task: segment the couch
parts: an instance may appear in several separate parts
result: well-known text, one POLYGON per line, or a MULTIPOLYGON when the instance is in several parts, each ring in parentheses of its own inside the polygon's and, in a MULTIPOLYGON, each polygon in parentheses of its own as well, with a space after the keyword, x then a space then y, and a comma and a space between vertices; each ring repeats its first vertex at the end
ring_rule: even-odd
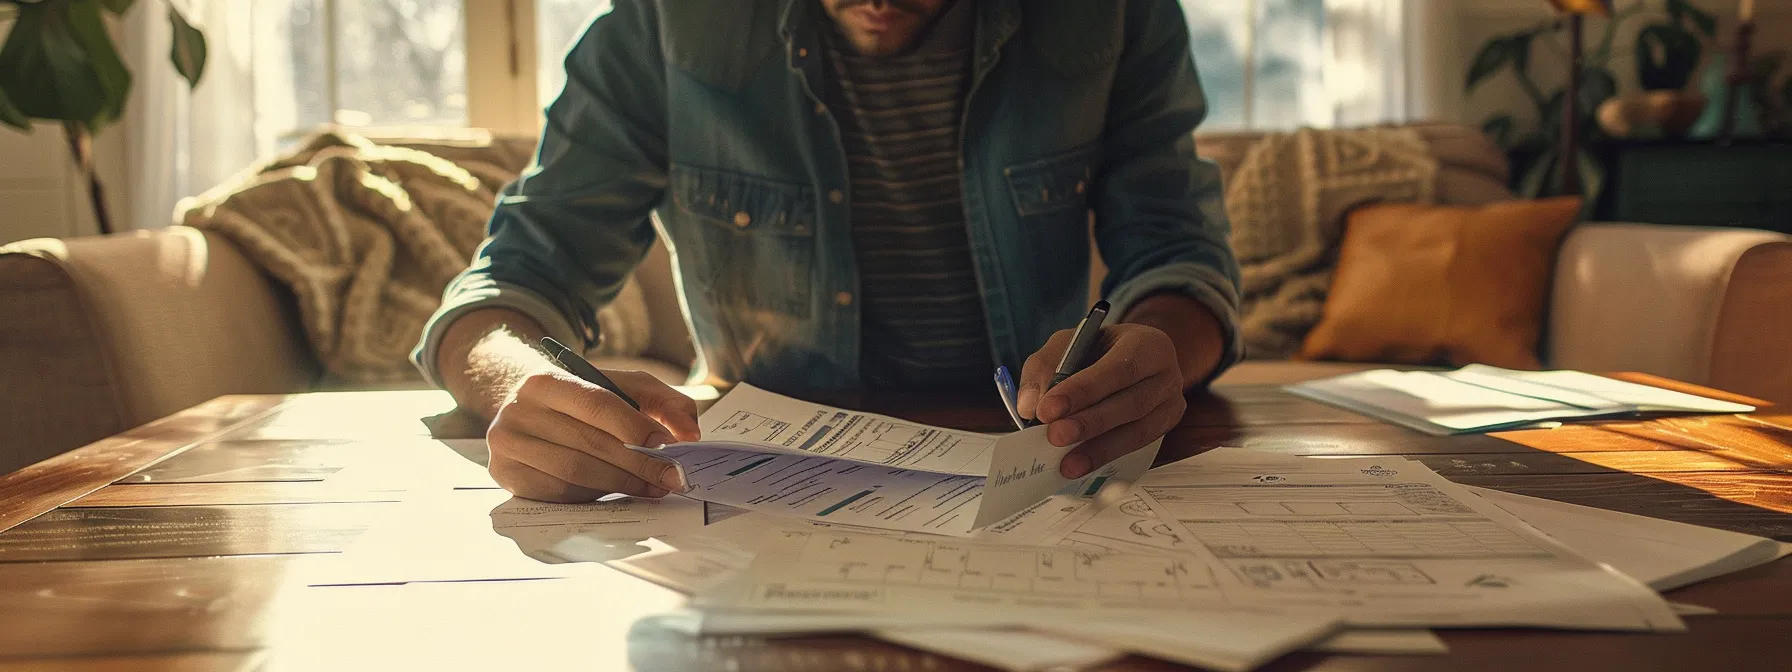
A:
MULTIPOLYGON (((29 240, 0 248, 0 474, 227 393, 295 393, 326 386, 303 341, 289 294, 258 270, 229 242, 193 229, 175 227, 100 237, 29 240)), ((1592 222, 1570 233, 1560 250, 1546 327, 1545 360, 1549 366, 1597 371, 1641 371, 1766 399, 1792 402, 1792 268, 1792 237, 1762 231, 1592 222)), ((1504 156, 1475 129, 1432 123, 1415 127, 1441 162, 1437 197, 1444 203, 1476 204, 1510 197, 1504 156)), ((652 344, 642 356, 600 364, 649 371, 665 380, 682 382, 693 355, 672 282, 667 251, 658 245, 636 275, 647 299, 652 344)), ((1248 361, 1223 376, 1217 384, 1282 384, 1376 366, 1358 363, 1248 361)), ((1198 135, 1200 149, 1230 174, 1257 136, 1250 134, 1198 135)))

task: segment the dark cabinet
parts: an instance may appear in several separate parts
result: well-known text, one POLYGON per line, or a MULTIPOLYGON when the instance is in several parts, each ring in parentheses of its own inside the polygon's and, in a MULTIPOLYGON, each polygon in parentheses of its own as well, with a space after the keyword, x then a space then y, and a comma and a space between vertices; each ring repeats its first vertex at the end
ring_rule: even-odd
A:
POLYGON ((1594 212, 1598 220, 1683 225, 1744 227, 1792 233, 1792 141, 1740 141, 1726 146, 1707 142, 1661 141, 1609 143, 1594 148, 1606 171, 1605 185, 1594 212))

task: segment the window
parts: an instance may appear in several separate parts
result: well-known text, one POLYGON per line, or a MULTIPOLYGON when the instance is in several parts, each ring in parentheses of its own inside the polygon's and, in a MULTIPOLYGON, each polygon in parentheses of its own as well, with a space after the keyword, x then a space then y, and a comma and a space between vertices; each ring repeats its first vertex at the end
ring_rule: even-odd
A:
POLYGON ((348 126, 460 126, 469 123, 465 9, 461 0, 256 0, 251 9, 255 31, 254 50, 258 136, 287 140, 317 125, 332 122, 348 126))
MULTIPOLYGON (((294 138, 318 124, 333 122, 349 126, 475 125, 510 132, 535 133, 540 111, 564 86, 563 56, 595 16, 609 8, 610 0, 257 0, 253 6, 257 135, 266 145, 294 138)), ((1402 0, 1182 0, 1210 109, 1206 129, 1281 129, 1388 121, 1398 117, 1402 0)))

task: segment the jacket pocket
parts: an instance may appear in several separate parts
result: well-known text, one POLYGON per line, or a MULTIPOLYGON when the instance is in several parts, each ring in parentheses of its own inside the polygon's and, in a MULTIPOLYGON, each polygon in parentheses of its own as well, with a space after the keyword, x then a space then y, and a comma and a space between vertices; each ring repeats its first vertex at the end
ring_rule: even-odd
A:
POLYGON ((729 172, 674 164, 670 170, 670 191, 676 209, 696 224, 673 234, 675 248, 692 275, 705 281, 701 291, 719 303, 721 311, 742 310, 772 311, 801 319, 809 316, 815 245, 816 210, 812 189, 805 185, 775 181, 729 172))
POLYGON ((1034 284, 1048 303, 1084 300, 1072 295, 1085 286, 1087 272, 1070 272, 1087 268, 1090 249, 1089 194, 1093 188, 1092 175, 1095 151, 1086 147, 1043 159, 1004 168, 1019 225, 1019 234, 1026 240, 1033 257, 1034 284))

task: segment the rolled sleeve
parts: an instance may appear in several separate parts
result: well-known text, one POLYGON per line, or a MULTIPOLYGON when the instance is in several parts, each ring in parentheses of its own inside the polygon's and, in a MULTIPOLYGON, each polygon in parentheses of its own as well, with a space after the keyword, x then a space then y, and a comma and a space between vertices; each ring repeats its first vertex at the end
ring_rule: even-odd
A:
POLYGON ((652 0, 615 0, 609 11, 597 17, 566 57, 567 85, 548 109, 534 165, 507 187, 494 208, 486 239, 468 269, 446 287, 442 305, 427 322, 412 360, 432 385, 443 383, 437 365, 444 334, 453 322, 471 311, 502 307, 530 317, 555 339, 587 351, 597 337, 595 312, 615 298, 650 248, 656 236, 648 216, 662 200, 667 177, 665 71, 656 6, 652 0))
POLYGON ((485 275, 466 275, 448 289, 444 302, 425 325, 420 341, 412 353, 412 361, 430 384, 439 388, 444 385, 437 366, 443 338, 452 323, 466 314, 485 309, 508 309, 529 317, 545 330, 548 335, 581 351, 589 350, 597 335, 588 329, 575 329, 573 322, 548 300, 537 293, 521 286, 497 281, 485 275))
POLYGON ((1244 350, 1239 328, 1239 295, 1237 285, 1228 277, 1211 266, 1195 263, 1177 263, 1158 267, 1140 274, 1118 285, 1109 296, 1111 321, 1122 320, 1139 301, 1156 294, 1169 293, 1188 297, 1207 307, 1220 323, 1224 339, 1221 361, 1202 384, 1207 384, 1244 358, 1244 350))

